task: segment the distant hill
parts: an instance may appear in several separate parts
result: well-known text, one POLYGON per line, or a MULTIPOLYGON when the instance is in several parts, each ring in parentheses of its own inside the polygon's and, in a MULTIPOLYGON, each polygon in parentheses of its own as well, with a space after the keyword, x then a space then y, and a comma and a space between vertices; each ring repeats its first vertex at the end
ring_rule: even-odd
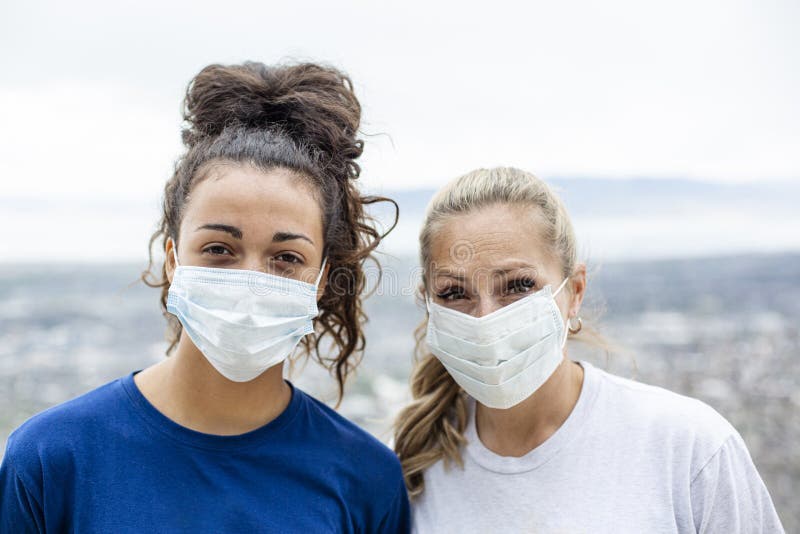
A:
MULTIPOLYGON (((561 195, 572 217, 585 255, 614 260, 704 256, 722 254, 757 252, 800 251, 800 183, 767 181, 738 184, 715 183, 684 179, 651 179, 556 178, 548 181, 561 195)), ((392 251, 414 253, 416 246, 417 234, 428 203, 436 190, 432 189, 384 191, 384 195, 393 198, 400 206, 400 225, 386 241, 386 248, 392 251)), ((373 211, 380 220, 389 221, 393 213, 384 205, 373 211)))
MULTIPOLYGON (((800 183, 763 181, 743 184, 724 184, 692 180, 639 178, 619 180, 600 178, 578 178, 562 177, 547 181, 559 191, 572 216, 584 255, 601 260, 695 257, 708 255, 790 251, 800 251, 800 183)), ((0 226, 25 230, 6 232, 1 262, 30 261, 79 261, 94 262, 140 260, 146 258, 146 245, 160 214, 158 193, 145 197, 131 197, 75 192, 69 195, 34 195, 0 198, 0 226), (76 246, 80 242, 90 242, 92 246, 76 246)), ((430 188, 415 190, 383 190, 383 194, 396 200, 400 208, 400 224, 385 242, 384 250, 397 254, 416 255, 417 237, 427 204, 436 190, 430 188)), ((386 225, 394 217, 389 205, 376 205, 371 211, 386 225)))
MULTIPOLYGON (((628 179, 580 178, 557 178, 546 181, 556 190, 567 205, 573 217, 579 217, 589 214, 593 215, 608 214, 616 216, 646 213, 670 213, 687 209, 701 209, 705 206, 724 206, 757 211, 777 211, 800 215, 800 182, 766 182, 731 184, 682 179, 632 178, 628 179)), ((437 189, 427 188, 408 190, 387 190, 382 194, 395 200, 400 205, 402 215, 423 216, 427 204, 437 189)))

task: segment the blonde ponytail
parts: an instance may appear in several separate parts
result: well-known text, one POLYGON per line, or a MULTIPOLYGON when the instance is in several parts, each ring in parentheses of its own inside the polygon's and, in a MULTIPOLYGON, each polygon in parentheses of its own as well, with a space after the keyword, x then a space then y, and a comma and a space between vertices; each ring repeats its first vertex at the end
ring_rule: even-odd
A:
POLYGON ((423 471, 441 459, 462 465, 460 449, 465 443, 463 435, 467 421, 467 408, 465 395, 438 359, 424 349, 425 321, 415 331, 417 360, 411 379, 412 402, 399 415, 395 424, 395 448, 402 466, 409 495, 413 498, 421 494, 424 488, 423 471))

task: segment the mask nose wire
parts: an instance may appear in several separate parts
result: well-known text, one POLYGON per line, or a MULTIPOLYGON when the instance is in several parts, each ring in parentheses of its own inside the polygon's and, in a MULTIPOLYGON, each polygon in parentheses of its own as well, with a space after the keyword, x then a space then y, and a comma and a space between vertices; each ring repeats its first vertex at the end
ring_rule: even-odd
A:
MULTIPOLYGON (((319 272, 314 285, 318 287, 324 272, 325 267, 327 263, 327 257, 325 257, 322 262, 319 272)), ((177 247, 174 245, 172 250, 173 256, 176 266, 180 266, 178 259, 177 252, 177 247)))
MULTIPOLYGON (((559 286, 555 292, 552 296, 554 299, 566 284, 569 281, 570 277, 566 277, 559 286)), ((425 302, 427 311, 430 313, 430 305, 432 301, 428 292, 426 290, 425 295, 425 302)))

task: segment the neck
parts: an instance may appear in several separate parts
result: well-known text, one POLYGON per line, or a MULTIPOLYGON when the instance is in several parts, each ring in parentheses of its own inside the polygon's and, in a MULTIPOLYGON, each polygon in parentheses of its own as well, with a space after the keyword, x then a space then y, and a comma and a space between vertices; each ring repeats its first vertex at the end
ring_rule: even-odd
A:
POLYGON ((482 443, 489 449, 499 455, 518 457, 524 455, 540 445, 556 432, 566 420, 576 404, 581 392, 583 381, 583 368, 578 364, 565 358, 553 374, 537 391, 520 403, 508 409, 493 409, 476 402, 476 429, 482 443))
POLYGON ((184 332, 173 356, 135 375, 135 382, 146 399, 167 417, 185 427, 204 433, 220 435, 237 435, 253 430, 276 418, 288 406, 291 396, 291 389, 283 379, 283 364, 275 365, 251 381, 239 383, 228 380, 215 369, 184 332))

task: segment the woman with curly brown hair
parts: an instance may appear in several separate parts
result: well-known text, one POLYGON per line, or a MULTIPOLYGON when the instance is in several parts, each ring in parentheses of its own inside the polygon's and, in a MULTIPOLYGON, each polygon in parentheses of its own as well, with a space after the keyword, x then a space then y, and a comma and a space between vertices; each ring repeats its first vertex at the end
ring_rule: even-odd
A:
POLYGON ((161 305, 169 324, 169 358, 31 418, 11 435, 0 473, 0 531, 9 532, 400 532, 408 530, 408 502, 399 463, 388 448, 283 378, 284 361, 299 348, 328 368, 338 381, 339 399, 364 347, 362 293, 366 282, 362 268, 382 237, 369 222, 364 205, 388 199, 361 196, 356 187, 363 142, 357 138, 361 111, 349 79, 336 69, 308 64, 269 67, 256 62, 241 65, 205 67, 190 83, 185 100, 184 152, 165 188, 162 219, 150 243, 159 242, 167 256, 158 279, 145 272, 144 281, 161 289, 161 305))

